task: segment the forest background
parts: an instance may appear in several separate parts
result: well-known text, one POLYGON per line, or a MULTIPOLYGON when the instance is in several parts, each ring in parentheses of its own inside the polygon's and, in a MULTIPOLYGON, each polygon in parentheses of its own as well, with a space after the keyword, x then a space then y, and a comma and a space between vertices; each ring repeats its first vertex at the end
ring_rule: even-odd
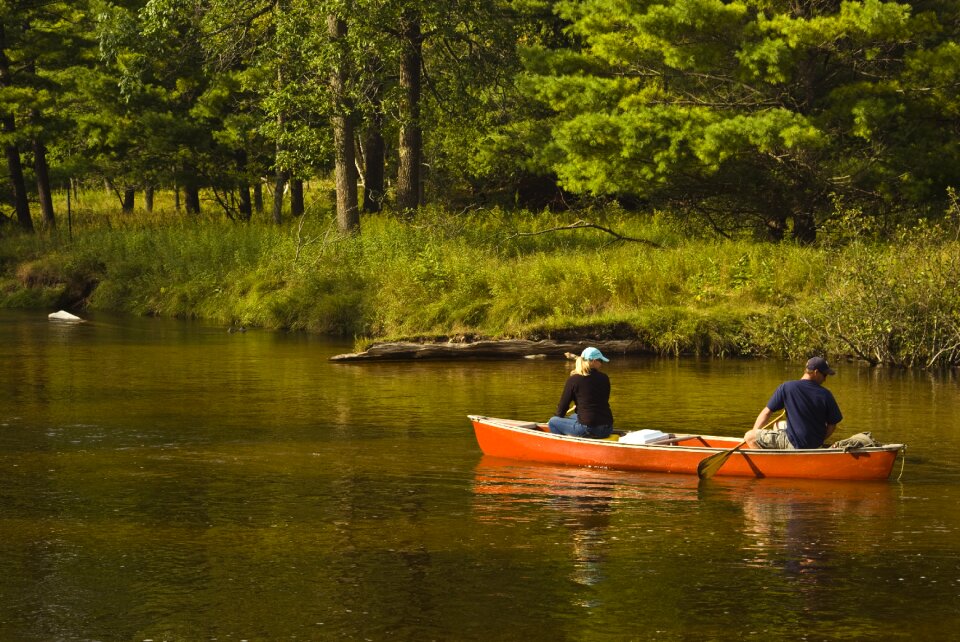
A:
POLYGON ((799 357, 819 353, 892 365, 934 368, 960 365, 960 212, 953 188, 960 182, 960 7, 954 0, 904 2, 812 0, 268 0, 0 0, 0 138, 7 162, 0 184, 0 305, 7 307, 80 307, 211 319, 225 324, 311 330, 358 337, 358 344, 387 338, 631 338, 657 353, 799 357))

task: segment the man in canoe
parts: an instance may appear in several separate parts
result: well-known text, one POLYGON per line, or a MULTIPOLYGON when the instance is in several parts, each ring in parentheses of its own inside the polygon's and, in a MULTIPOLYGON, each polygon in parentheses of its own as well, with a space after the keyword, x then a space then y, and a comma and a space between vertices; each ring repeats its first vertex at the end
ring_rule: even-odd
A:
POLYGON ((609 361, 596 347, 588 347, 576 359, 576 365, 567 380, 554 417, 549 418, 548 425, 551 433, 585 437, 604 438, 609 437, 613 429, 613 415, 608 402, 611 388, 608 376, 601 371, 602 364, 609 361), (572 402, 575 406, 576 412, 566 417, 572 402))
POLYGON ((841 411, 831 392, 822 386, 828 375, 836 374, 823 357, 813 357, 807 361, 805 372, 801 379, 785 382, 779 386, 758 416, 752 429, 743 436, 748 448, 775 449, 819 449, 835 430, 842 417, 841 411), (764 430, 772 413, 786 409, 786 427, 776 427, 771 430, 764 430))

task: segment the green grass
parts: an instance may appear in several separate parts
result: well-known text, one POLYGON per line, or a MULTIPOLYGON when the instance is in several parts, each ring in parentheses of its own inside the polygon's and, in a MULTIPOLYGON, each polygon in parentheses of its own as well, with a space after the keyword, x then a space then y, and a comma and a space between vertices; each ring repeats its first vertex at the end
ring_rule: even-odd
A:
POLYGON ((690 238, 668 214, 637 215, 610 208, 573 215, 486 210, 463 214, 429 207, 411 221, 384 214, 364 217, 360 234, 348 237, 337 233, 329 207, 315 202, 303 219, 276 226, 261 216, 245 225, 210 214, 195 218, 167 210, 120 215, 102 204, 75 212, 72 229, 21 236, 6 227, 0 240, 0 307, 85 307, 138 314, 204 318, 221 323, 301 330, 357 337, 359 346, 374 340, 454 337, 560 337, 633 338, 657 353, 801 357, 816 352, 907 366, 931 367, 960 364, 960 295, 953 284, 960 281, 960 252, 952 219, 898 231, 887 243, 856 234, 857 216, 823 235, 815 248, 740 239, 690 238), (581 219, 654 244, 620 241, 600 229, 559 229, 581 219))

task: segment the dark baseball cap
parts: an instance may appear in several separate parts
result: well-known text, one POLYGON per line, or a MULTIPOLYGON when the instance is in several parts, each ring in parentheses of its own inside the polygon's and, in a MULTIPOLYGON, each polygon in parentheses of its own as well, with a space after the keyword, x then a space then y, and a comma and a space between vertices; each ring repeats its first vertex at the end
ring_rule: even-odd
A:
POLYGON ((806 364, 806 371, 818 371, 826 375, 836 375, 835 371, 830 367, 826 360, 822 357, 811 357, 806 364))

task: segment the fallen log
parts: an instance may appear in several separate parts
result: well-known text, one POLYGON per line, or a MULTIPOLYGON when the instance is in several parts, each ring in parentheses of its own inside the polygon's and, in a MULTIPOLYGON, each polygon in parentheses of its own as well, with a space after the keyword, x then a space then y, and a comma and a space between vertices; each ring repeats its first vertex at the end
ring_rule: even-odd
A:
POLYGON ((373 345, 363 352, 342 354, 331 357, 331 361, 456 359, 479 358, 492 359, 499 358, 541 358, 552 357, 563 358, 566 352, 579 353, 588 346, 598 347, 606 356, 646 352, 644 344, 635 340, 583 341, 564 341, 542 340, 538 341, 515 339, 513 340, 482 340, 467 342, 438 342, 428 343, 406 342, 387 342, 373 345))

